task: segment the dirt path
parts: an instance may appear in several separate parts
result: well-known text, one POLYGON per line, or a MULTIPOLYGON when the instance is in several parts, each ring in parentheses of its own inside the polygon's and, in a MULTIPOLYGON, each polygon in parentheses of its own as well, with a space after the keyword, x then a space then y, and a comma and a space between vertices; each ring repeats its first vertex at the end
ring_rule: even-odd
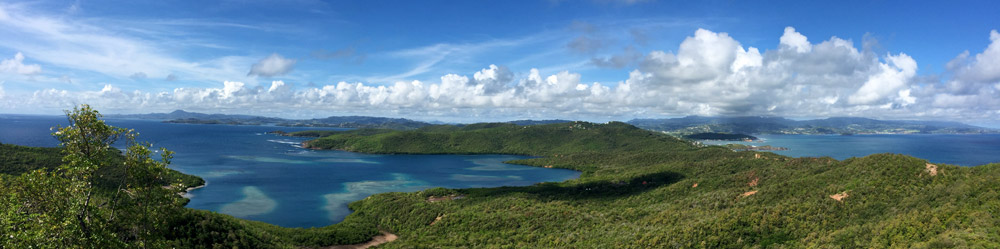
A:
POLYGON ((936 165, 928 163, 926 163, 926 170, 931 176, 935 176, 938 174, 938 170, 936 165))
POLYGON ((842 202, 844 198, 846 198, 849 196, 846 190, 843 192, 837 194, 831 195, 829 197, 837 201, 838 201, 842 202))
POLYGON ((364 249, 377 246, 386 243, 391 242, 399 238, 394 234, 385 231, 381 231, 381 234, 373 237, 372 240, 364 243, 355 244, 347 245, 339 245, 324 247, 321 249, 364 249))

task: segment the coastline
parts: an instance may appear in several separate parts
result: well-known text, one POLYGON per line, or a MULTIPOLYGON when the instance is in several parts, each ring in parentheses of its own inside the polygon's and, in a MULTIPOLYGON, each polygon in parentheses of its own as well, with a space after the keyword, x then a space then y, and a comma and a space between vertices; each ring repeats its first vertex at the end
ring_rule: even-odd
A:
POLYGON ((190 198, 194 196, 189 193, 190 191, 202 188, 208 185, 208 183, 206 180, 205 183, 198 186, 188 187, 186 189, 179 193, 182 197, 190 199, 190 198))

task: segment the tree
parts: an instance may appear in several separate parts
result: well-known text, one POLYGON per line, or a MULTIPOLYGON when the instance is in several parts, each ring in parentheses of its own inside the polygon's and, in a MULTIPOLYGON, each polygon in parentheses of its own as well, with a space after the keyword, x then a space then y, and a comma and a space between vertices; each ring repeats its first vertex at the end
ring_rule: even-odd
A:
POLYGON ((10 187, 12 193, 1 199, 0 228, 3 234, 9 234, 0 245, 14 247, 30 245, 37 247, 74 247, 97 248, 126 247, 163 247, 165 242, 162 237, 166 228, 167 219, 183 208, 182 201, 176 194, 180 187, 178 182, 163 187, 172 152, 161 148, 158 160, 152 157, 151 143, 137 142, 137 134, 134 130, 110 126, 101 119, 101 114, 87 105, 81 105, 66 113, 70 125, 56 128, 53 134, 61 143, 64 163, 54 172, 39 170, 0 182, 10 187), (124 152, 114 147, 117 143, 126 146, 124 152))

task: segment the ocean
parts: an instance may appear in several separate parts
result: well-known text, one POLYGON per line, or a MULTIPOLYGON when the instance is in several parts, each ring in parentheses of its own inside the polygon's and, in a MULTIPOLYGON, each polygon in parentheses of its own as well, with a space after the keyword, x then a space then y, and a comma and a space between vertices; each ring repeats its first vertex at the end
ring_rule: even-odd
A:
MULTIPOLYGON (((176 153, 170 167, 188 174, 198 175, 206 180, 207 186, 189 192, 189 208, 209 210, 286 227, 321 227, 339 222, 350 213, 347 204, 377 193, 417 191, 433 187, 462 188, 512 186, 523 186, 543 182, 557 182, 577 178, 581 174, 576 171, 505 164, 504 161, 527 158, 523 156, 499 155, 374 155, 337 151, 319 151, 300 148, 299 144, 307 138, 284 137, 265 133, 273 130, 294 131, 318 128, 182 124, 161 123, 157 121, 105 119, 110 125, 135 129, 141 141, 148 141, 156 148, 163 147, 176 153)), ((0 143, 50 147, 58 146, 58 141, 51 136, 49 128, 56 125, 66 125, 66 118, 57 116, 0 115, 0 143)))
MULTIPOLYGON (((202 177, 209 183, 204 187, 191 191, 188 207, 213 211, 287 227, 321 227, 339 222, 350 213, 347 204, 377 193, 420 190, 435 187, 460 188, 510 186, 521 186, 550 181, 562 181, 579 177, 580 173, 572 170, 543 168, 506 164, 502 162, 527 157, 504 155, 374 155, 337 151, 320 151, 304 149, 297 146, 307 138, 284 137, 265 133, 273 130, 292 131, 333 128, 299 128, 287 127, 180 124, 163 123, 156 121, 107 119, 108 124, 133 129, 140 133, 140 140, 153 143, 154 148, 163 147, 176 152, 170 168, 202 177)), ((911 155, 937 163, 971 166, 1000 162, 1000 134, 982 135, 760 135, 761 142, 737 142, 756 146, 767 145, 790 148, 776 153, 796 157, 830 156, 839 160, 885 152, 911 155)), ((67 122, 60 116, 0 115, 0 143, 51 147, 59 145, 48 128, 67 122)), ((730 143, 718 141, 704 141, 709 144, 730 143)))
POLYGON ((840 160, 855 157, 861 157, 878 153, 891 153, 904 154, 928 160, 933 163, 939 163, 966 166, 975 166, 991 163, 1000 162, 1000 134, 920 134, 890 135, 853 135, 849 136, 833 135, 755 135, 761 141, 755 142, 701 141, 706 144, 718 144, 735 143, 759 146, 766 145, 789 148, 785 151, 770 151, 778 154, 795 157, 818 157, 827 156, 840 160))

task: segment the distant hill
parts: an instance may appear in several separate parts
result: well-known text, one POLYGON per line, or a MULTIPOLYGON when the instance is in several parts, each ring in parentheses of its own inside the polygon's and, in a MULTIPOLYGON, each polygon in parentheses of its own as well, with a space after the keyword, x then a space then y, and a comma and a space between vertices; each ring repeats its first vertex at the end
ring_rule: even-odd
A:
POLYGON ((372 128, 395 129, 414 129, 432 125, 428 123, 406 119, 362 116, 334 116, 316 119, 288 119, 247 115, 207 114, 177 110, 170 113, 130 114, 105 115, 109 118, 142 119, 162 120, 169 123, 208 124, 253 125, 270 125, 294 127, 328 127, 351 128, 372 128))
POLYGON ((742 134, 715 133, 697 133, 695 134, 687 135, 683 137, 685 138, 699 140, 716 140, 739 141, 749 141, 758 140, 758 138, 753 136, 742 134))
POLYGON ((521 126, 534 125, 553 124, 558 123, 562 123, 573 122, 570 120, 566 120, 556 119, 554 120, 518 120, 510 121, 506 122, 509 123, 521 126))
POLYGON ((956 122, 937 121, 880 120, 865 118, 843 117, 833 117, 824 119, 806 120, 799 121, 778 117, 711 117, 689 116, 681 118, 659 119, 633 119, 627 123, 646 129, 681 134, 688 134, 712 132, 727 133, 758 134, 963 134, 998 133, 997 130, 974 126, 956 122))
POLYGON ((303 120, 288 120, 282 123, 278 123, 279 126, 306 127, 330 127, 353 128, 374 128, 397 129, 414 129, 432 125, 428 123, 400 118, 371 117, 367 116, 332 116, 327 118, 303 120))

